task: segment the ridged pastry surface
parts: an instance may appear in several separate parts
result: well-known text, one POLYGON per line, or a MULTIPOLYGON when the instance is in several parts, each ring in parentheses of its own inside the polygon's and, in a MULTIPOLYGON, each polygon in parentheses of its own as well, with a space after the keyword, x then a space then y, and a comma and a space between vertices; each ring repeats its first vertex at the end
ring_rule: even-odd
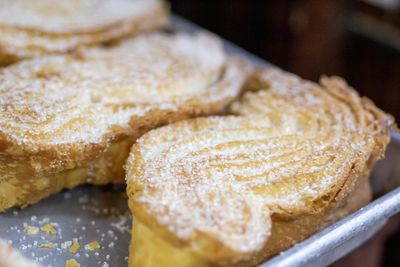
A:
MULTIPOLYGON (((101 157, 111 145, 127 139, 131 140, 129 145, 143 133, 155 127, 187 118, 218 113, 222 112, 239 94, 245 78, 241 63, 235 60, 227 59, 219 39, 213 35, 205 33, 191 34, 180 33, 171 35, 159 33, 134 38, 109 48, 90 48, 81 50, 73 55, 41 57, 20 62, 0 70, 0 185, 5 189, 8 182, 17 188, 28 179, 34 181, 42 177, 51 177, 58 172, 91 165, 92 161, 101 157)), ((19 202, 24 203, 23 196, 14 196, 23 199, 19 202)), ((111 182, 114 177, 105 177, 111 182)), ((113 162, 103 162, 112 165, 113 162)))
POLYGON ((162 3, 158 0, 68 0, 64 1, 52 0, 2 0, 0 3, 0 25, 9 26, 14 26, 20 28, 35 30, 48 33, 80 33, 91 32, 112 26, 114 24, 119 23, 125 20, 139 17, 143 14, 145 14, 147 9, 153 9, 162 3))
POLYGON ((20 63, 0 71, 0 111, 0 131, 9 140, 22 145, 48 145, 67 144, 73 142, 96 143, 101 142, 104 135, 111 126, 127 126, 132 117, 141 117, 155 109, 175 110, 190 100, 201 103, 216 102, 227 97, 234 97, 239 91, 239 86, 221 88, 222 82, 238 69, 228 68, 225 77, 223 72, 226 65, 226 59, 220 43, 213 37, 206 35, 191 36, 183 34, 172 37, 160 33, 127 41, 113 49, 102 48, 85 50, 75 56, 63 56, 43 57, 20 63))
POLYGON ((162 0, 68 0, 64 1, 50 0, 0 0, 0 29, 1 33, 0 42, 0 65, 8 64, 22 59, 46 54, 63 53, 72 51, 82 46, 89 46, 118 40, 124 37, 164 27, 168 24, 168 7, 162 0))
POLYGON ((271 218, 293 219, 303 215, 321 212, 333 202, 342 200, 352 191, 355 183, 366 175, 376 160, 382 157, 389 138, 388 130, 393 123, 392 118, 378 109, 369 101, 361 98, 340 78, 323 78, 320 86, 279 70, 267 68, 257 73, 249 87, 260 91, 246 93, 240 102, 233 104, 232 111, 236 116, 201 118, 177 123, 149 132, 137 141, 132 150, 127 165, 127 178, 130 206, 136 219, 176 246, 188 248, 211 263, 229 264, 248 259, 263 248, 271 232, 271 218))

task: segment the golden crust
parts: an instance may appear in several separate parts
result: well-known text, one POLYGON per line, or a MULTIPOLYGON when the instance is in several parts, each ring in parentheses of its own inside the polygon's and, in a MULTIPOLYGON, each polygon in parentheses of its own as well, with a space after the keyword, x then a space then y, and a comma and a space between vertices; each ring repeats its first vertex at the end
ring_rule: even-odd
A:
POLYGON ((0 65, 6 65, 24 58, 29 58, 40 55, 64 53, 72 51, 83 46, 89 46, 118 40, 128 36, 132 36, 164 27, 168 24, 168 7, 162 0, 119 0, 115 1, 105 0, 90 1, 86 0, 74 1, 34 0, 15 0, 10 1, 2 0, 0 4, 0 30, 2 34, 0 40, 0 65))
MULTIPOLYGON (((219 113, 239 94, 245 75, 239 62, 226 59, 221 42, 215 37, 204 32, 196 35, 180 34, 175 35, 153 34, 126 41, 113 48, 93 48, 80 51, 78 55, 42 57, 17 63, 0 71, 0 173, 0 186, 4 187, 10 181, 27 179, 34 180, 38 177, 46 177, 79 167, 86 167, 102 155, 113 144, 129 139, 131 144, 139 135, 152 128, 172 122, 197 116, 219 113)), ((14 204, 24 205, 24 197, 14 204)), ((6 206, 0 206, 0 211, 10 207, 11 203, 6 206)), ((113 181, 113 177, 109 177, 109 181, 113 181)))
POLYGON ((254 266, 280 253, 280 252, 288 249, 297 243, 309 237, 313 234, 356 211, 370 202, 372 195, 370 186, 367 178, 362 178, 357 184, 355 190, 352 192, 340 202, 334 202, 326 209, 316 214, 304 215, 298 217, 292 220, 285 220, 273 219, 272 223, 273 227, 269 238, 264 247, 250 259, 238 263, 234 267, 247 267, 254 266))
POLYGON ((356 184, 367 176, 374 163, 382 157, 389 140, 389 129, 394 123, 392 117, 379 110, 369 101, 362 99, 341 78, 322 78, 321 86, 275 69, 267 68, 255 73, 248 89, 254 91, 253 85, 261 91, 246 93, 243 98, 232 106, 232 111, 236 116, 202 118, 176 123, 150 132, 141 137, 133 147, 127 163, 127 176, 129 204, 137 223, 147 226, 152 233, 175 247, 190 251, 209 264, 229 265, 245 262, 263 251, 271 234, 271 221, 274 230, 274 221, 292 221, 304 216, 321 215, 331 207, 345 200, 354 189, 356 184))

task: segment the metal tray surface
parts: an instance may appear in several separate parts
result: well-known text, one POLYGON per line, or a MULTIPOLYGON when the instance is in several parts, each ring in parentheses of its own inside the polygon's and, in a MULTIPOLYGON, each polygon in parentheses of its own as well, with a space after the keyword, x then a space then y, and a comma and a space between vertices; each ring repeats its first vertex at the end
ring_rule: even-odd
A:
MULTIPOLYGON (((25 255, 40 262, 45 266, 64 266, 66 260, 74 258, 83 266, 89 267, 94 266, 127 266, 128 248, 130 240, 129 230, 131 223, 131 219, 126 202, 124 186, 106 186, 102 187, 82 186, 75 189, 62 192, 25 209, 21 210, 14 209, 0 215, 0 237, 10 242, 25 255), (40 227, 49 223, 55 227, 57 234, 53 235, 41 231, 33 235, 29 235, 23 230, 28 226, 40 227), (69 251, 70 242, 76 240, 81 246, 75 255, 69 251), (92 251, 84 246, 95 240, 100 243, 100 248, 92 251), (50 241, 56 248, 44 248, 50 241)), ((337 260, 356 248, 367 240, 384 225, 387 219, 400 211, 400 188, 394 189, 400 185, 400 135, 393 134, 392 142, 388 149, 387 158, 378 165, 371 178, 375 195, 379 196, 371 203, 357 212, 338 222, 261 265, 265 267, 276 266, 286 267, 303 266, 325 266, 337 260)), ((268 63, 228 42, 224 42, 227 50, 231 54, 245 58, 260 66, 268 63)), ((202 28, 174 15, 173 22, 175 29, 187 31, 194 31, 202 28)))

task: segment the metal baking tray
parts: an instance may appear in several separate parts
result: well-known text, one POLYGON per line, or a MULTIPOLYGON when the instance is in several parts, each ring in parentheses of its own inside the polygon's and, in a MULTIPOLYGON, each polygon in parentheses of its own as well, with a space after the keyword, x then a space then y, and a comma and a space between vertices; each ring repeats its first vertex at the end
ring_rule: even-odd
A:
MULTIPOLYGON (((10 242, 25 255, 40 262, 45 266, 64 266, 66 260, 74 258, 83 266, 89 267, 94 266, 127 266, 127 262, 131 220, 126 202, 124 186, 106 186, 102 187, 86 186, 81 186, 76 189, 65 191, 22 210, 14 209, 0 215, 0 237, 10 242), (53 235, 42 232, 29 236, 23 229, 27 226, 40 227, 49 223, 55 227, 57 234, 53 235), (81 247, 76 254, 69 252, 69 245, 73 240, 78 241, 81 247), (100 242, 100 248, 96 250, 86 249, 85 245, 93 241, 100 242), (49 246, 49 241, 55 248, 43 248, 49 246)), ((268 261, 260 265, 264 267, 277 266, 285 267, 304 266, 326 266, 347 254, 365 242, 381 228, 389 218, 400 211, 400 175, 400 135, 392 134, 392 141, 388 150, 386 159, 377 166, 371 178, 376 198, 373 202, 363 208, 268 261)), ((260 66, 269 64, 225 40, 226 49, 230 54, 243 57, 260 66)), ((191 32, 202 28, 174 15, 173 24, 176 29, 191 32)))

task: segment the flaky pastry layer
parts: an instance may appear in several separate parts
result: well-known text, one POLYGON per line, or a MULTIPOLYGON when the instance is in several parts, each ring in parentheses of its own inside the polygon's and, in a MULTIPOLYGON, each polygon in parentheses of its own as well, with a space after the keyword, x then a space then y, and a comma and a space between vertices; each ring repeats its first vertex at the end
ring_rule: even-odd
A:
POLYGON ((4 164, 12 167, 2 167, 3 175, 0 179, 0 213, 11 207, 17 206, 22 208, 35 203, 48 196, 64 189, 70 189, 82 184, 90 183, 96 185, 104 185, 110 183, 122 183, 125 175, 123 167, 135 138, 125 138, 127 139, 113 143, 96 159, 82 166, 66 170, 53 174, 49 174, 37 173, 34 168, 35 161, 22 157, 2 157, 0 153, 0 161, 4 164))
MULTIPOLYGON (((389 131, 394 122, 391 116, 377 109, 369 99, 362 98, 339 77, 322 78, 320 86, 273 68, 267 68, 257 72, 247 85, 249 92, 232 106, 232 113, 237 115, 194 119, 177 123, 151 131, 140 138, 133 147, 127 165, 127 178, 130 207, 139 227, 146 227, 155 236, 180 251, 187 251, 198 257, 208 266, 219 265, 228 266, 250 261, 256 257, 260 261, 272 255, 264 252, 274 245, 268 244, 279 221, 294 221, 305 216, 320 215, 346 199, 360 181, 365 179, 377 160, 382 158, 390 138, 389 131)), ((154 262, 157 256, 141 248, 147 256, 146 262, 154 262)), ((133 253, 131 263, 135 267, 136 257, 142 257, 133 253)), ((319 229, 316 225, 313 231, 308 231, 304 237, 319 229)), ((143 240, 140 233, 135 239, 143 240)))
MULTIPOLYGON (((87 168, 105 156, 112 145, 124 140, 130 140, 128 146, 141 134, 158 126, 184 119, 223 112, 228 104, 232 102, 240 92, 245 77, 245 73, 240 62, 226 58, 222 45, 218 38, 207 33, 170 35, 161 33, 137 37, 110 48, 90 48, 69 56, 53 56, 41 57, 17 63, 0 71, 0 167, 0 188, 18 188, 14 195, 6 194, 0 206, 0 212, 13 205, 24 206, 65 187, 70 187, 70 181, 76 179, 79 183, 97 181, 80 175, 84 171, 79 171, 78 177, 71 177, 70 172, 75 173, 82 168, 87 168), (41 182, 47 186, 33 186, 30 192, 30 186, 35 184, 41 182)), ((112 181, 121 182, 120 176, 111 172, 101 183, 112 181)), ((119 162, 117 166, 119 174, 123 171, 119 162)), ((125 147, 120 153, 124 155, 125 147)))
POLYGON ((162 0, 97 0, 93 1, 85 0, 78 1, 30 0, 1 0, 0 5, 0 29, 1 33, 0 44, 0 66, 9 64, 25 58, 29 58, 42 55, 64 53, 73 51, 80 47, 95 45, 116 41, 128 36, 136 35, 165 27, 168 23, 168 7, 162 0))
MULTIPOLYGON (((368 203, 371 198, 371 191, 368 180, 365 177, 357 186, 354 192, 351 192, 348 197, 338 203, 334 203, 324 211, 316 214, 301 216, 293 220, 286 220, 272 219, 272 225, 271 234, 265 246, 257 253, 250 258, 236 263, 227 264, 228 266, 237 267, 250 267, 256 265, 301 241, 338 220, 354 212, 368 203)), ((153 231, 145 224, 136 218, 133 218, 132 239, 130 246, 129 266, 158 267, 167 266, 190 267, 201 267, 224 266, 222 265, 210 262, 196 254, 190 248, 169 242, 153 231)))

